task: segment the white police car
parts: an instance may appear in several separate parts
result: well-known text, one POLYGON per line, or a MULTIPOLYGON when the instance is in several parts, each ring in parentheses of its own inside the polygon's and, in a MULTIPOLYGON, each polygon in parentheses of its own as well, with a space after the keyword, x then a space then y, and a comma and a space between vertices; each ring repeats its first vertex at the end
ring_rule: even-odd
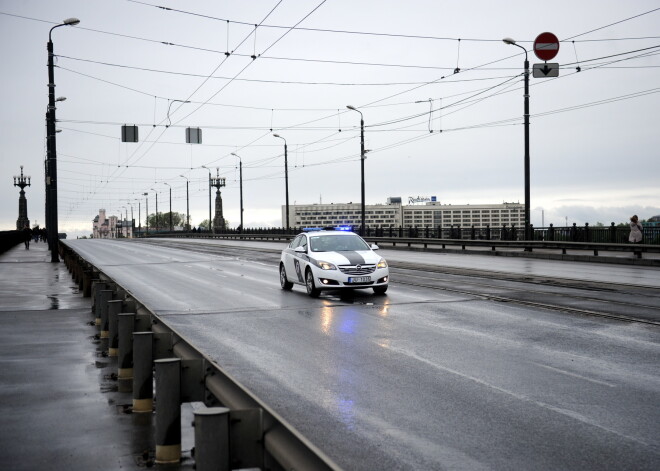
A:
POLYGON ((389 271, 387 262, 373 250, 379 249, 376 245, 370 245, 358 235, 350 231, 328 228, 320 230, 309 230, 298 235, 294 239, 282 253, 279 269, 281 288, 288 291, 296 284, 306 285, 307 294, 316 298, 322 290, 339 289, 359 289, 372 288, 376 294, 383 294, 387 291, 389 279, 389 271))

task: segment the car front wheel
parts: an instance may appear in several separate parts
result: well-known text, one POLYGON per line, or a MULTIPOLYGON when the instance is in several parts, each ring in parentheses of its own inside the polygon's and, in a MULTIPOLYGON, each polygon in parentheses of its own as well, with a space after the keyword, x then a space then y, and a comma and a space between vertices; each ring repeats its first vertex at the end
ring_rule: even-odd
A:
POLYGON ((306 273, 306 279, 305 277, 307 294, 311 297, 318 297, 320 294, 320 290, 315 287, 314 278, 312 271, 308 269, 306 273))
POLYGON ((374 293, 377 294, 385 294, 388 288, 388 285, 384 285, 386 286, 377 286, 373 288, 374 293))
POLYGON ((293 283, 289 282, 286 275, 285 268, 283 264, 280 264, 280 280, 281 288, 284 290, 291 290, 293 286, 293 283))

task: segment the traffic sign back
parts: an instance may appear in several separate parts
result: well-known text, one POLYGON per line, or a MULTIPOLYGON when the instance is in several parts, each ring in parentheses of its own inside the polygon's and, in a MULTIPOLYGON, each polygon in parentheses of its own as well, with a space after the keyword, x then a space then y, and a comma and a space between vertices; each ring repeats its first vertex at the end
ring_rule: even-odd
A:
POLYGON ((553 33, 545 32, 537 36, 533 45, 536 56, 541 60, 547 61, 553 59, 557 54, 559 50, 559 40, 553 33))

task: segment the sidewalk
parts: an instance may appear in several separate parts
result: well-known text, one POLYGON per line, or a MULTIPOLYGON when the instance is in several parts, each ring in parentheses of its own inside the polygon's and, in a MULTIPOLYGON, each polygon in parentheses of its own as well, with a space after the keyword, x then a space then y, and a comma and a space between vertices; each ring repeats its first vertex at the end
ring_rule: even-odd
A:
MULTIPOLYGON (((117 392, 117 385, 111 376, 117 372, 116 359, 104 358, 97 349, 99 341, 94 339, 96 328, 89 324, 92 319, 90 298, 82 298, 64 263, 51 263, 46 243, 32 243, 27 251, 22 244, 0 255, 0 416, 4 419, 0 431, 0 451, 5 469, 20 470, 143 470, 147 465, 142 455, 147 450, 147 461, 153 453, 153 415, 126 414, 123 406, 132 404, 132 394, 117 392)), ((184 466, 174 466, 167 469, 178 470, 184 466)))

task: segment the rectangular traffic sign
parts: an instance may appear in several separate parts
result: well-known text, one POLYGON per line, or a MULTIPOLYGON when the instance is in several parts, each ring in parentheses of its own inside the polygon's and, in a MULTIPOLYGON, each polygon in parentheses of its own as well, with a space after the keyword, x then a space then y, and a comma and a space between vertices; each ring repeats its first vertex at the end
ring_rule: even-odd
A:
POLYGON ((537 78, 541 78, 558 77, 559 73, 559 63, 540 63, 536 64, 533 64, 533 77, 537 78))

